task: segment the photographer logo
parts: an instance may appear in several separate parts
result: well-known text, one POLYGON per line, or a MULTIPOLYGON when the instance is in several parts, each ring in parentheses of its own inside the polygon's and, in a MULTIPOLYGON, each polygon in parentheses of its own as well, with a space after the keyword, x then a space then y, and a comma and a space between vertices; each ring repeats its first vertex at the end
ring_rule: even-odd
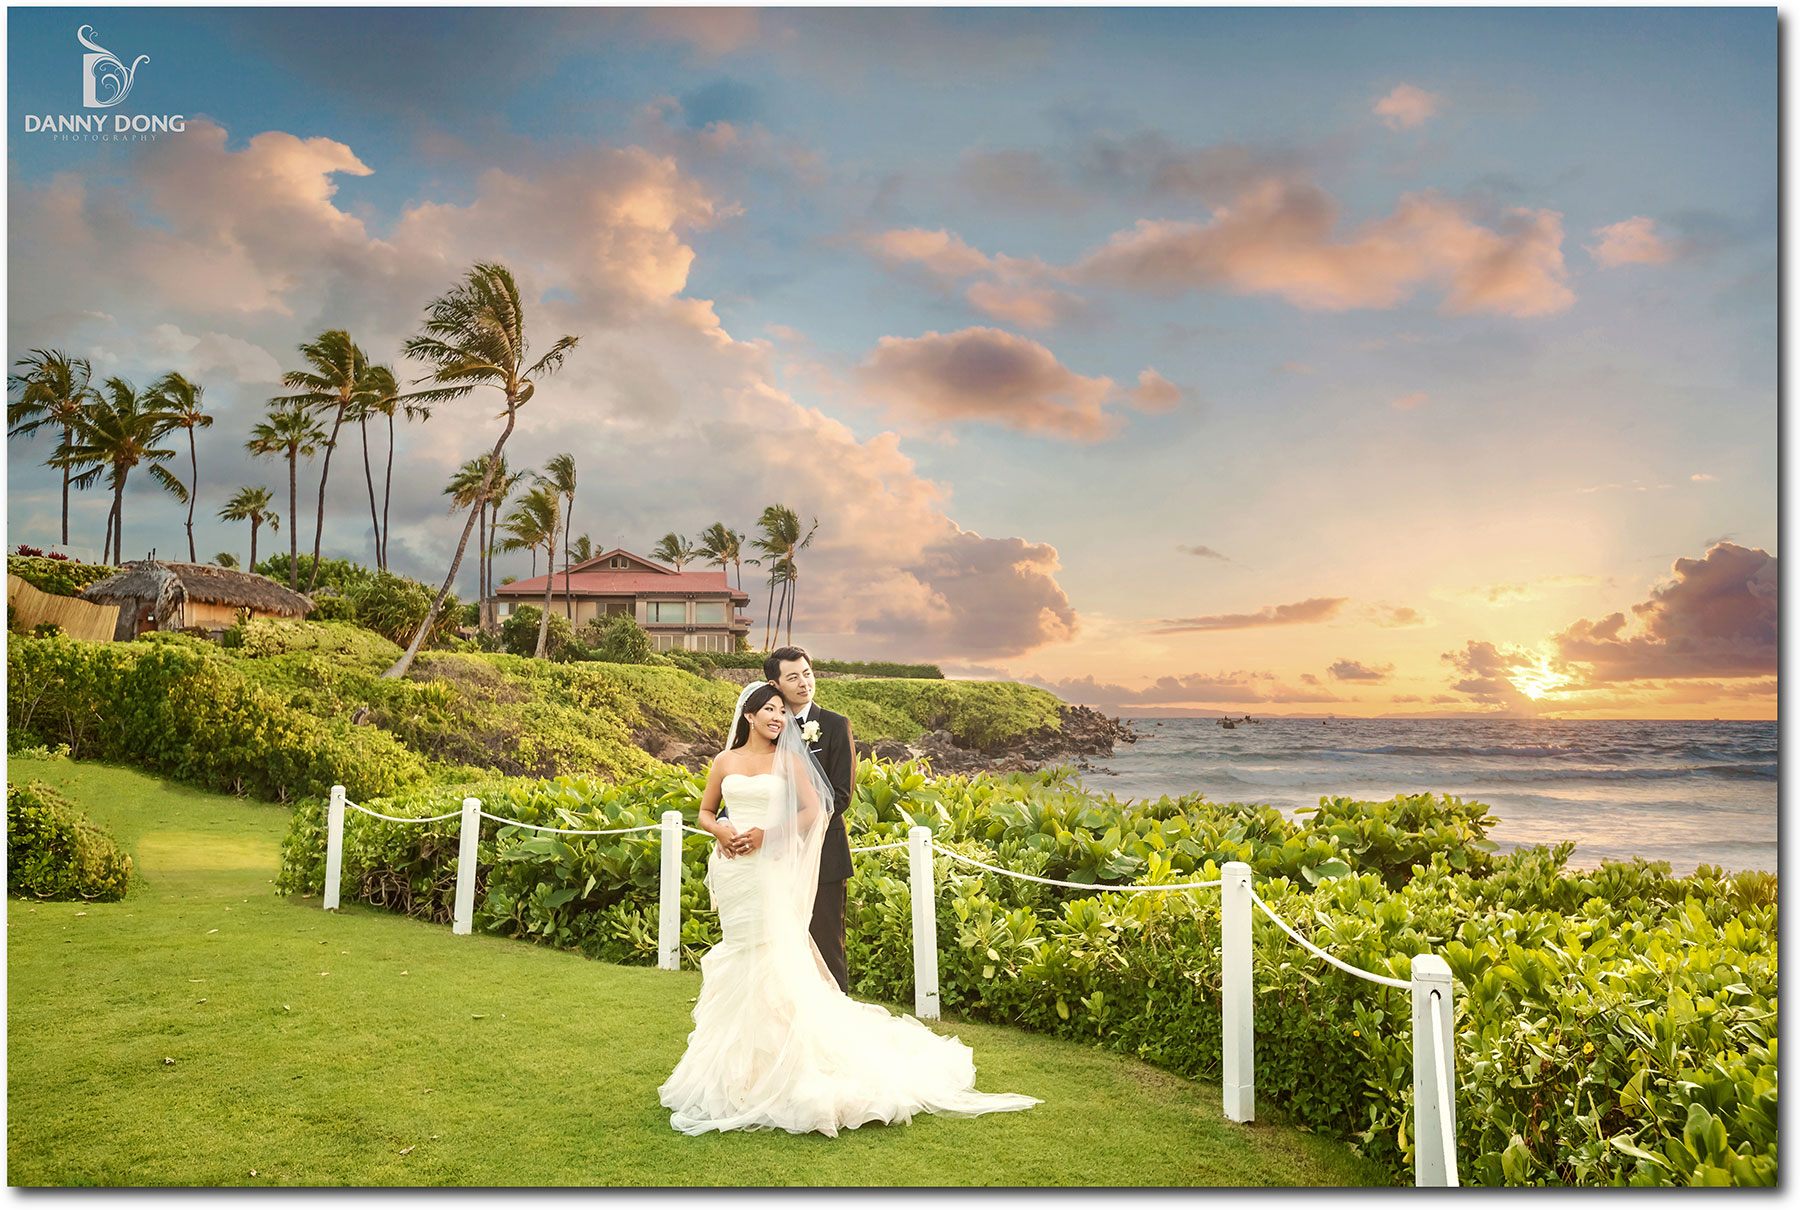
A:
MULTIPOLYGON (((49 135, 55 141, 154 141, 163 133, 182 133, 185 129, 184 115, 104 113, 25 114, 24 133, 49 135)), ((138 54, 129 65, 97 42, 97 31, 85 23, 76 30, 76 38, 85 51, 81 58, 83 108, 91 110, 110 110, 122 104, 130 94, 140 68, 151 58, 148 54, 138 54)))

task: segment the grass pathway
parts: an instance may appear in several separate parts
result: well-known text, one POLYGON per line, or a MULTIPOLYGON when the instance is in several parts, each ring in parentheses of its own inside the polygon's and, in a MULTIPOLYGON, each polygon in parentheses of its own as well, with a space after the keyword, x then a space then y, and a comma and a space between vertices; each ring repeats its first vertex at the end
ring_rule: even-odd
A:
POLYGON ((684 1049, 699 974, 613 966, 515 941, 469 936, 357 906, 329 916, 312 900, 277 898, 271 890, 287 809, 198 791, 125 769, 83 763, 12 760, 9 779, 49 781, 115 834, 135 858, 140 882, 120 904, 8 903, 8 1174, 11 1185, 1349 1185, 1379 1182, 1375 1170, 1339 1144, 1268 1121, 1238 1127, 1222 1119, 1218 1087, 1186 1081, 1127 1057, 994 1025, 948 1020, 938 1027, 974 1046, 982 1090, 1030 1092, 1046 1102, 1030 1111, 961 1121, 922 1116, 905 1126, 871 1126, 830 1138, 763 1133, 687 1138, 672 1131, 655 1092, 684 1049))

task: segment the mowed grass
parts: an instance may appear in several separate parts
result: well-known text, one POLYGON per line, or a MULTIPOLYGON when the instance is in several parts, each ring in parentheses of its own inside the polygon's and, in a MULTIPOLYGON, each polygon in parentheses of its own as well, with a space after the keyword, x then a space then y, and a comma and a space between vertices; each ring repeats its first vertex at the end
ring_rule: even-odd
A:
POLYGON ((8 1174, 11 1185, 657 1185, 1348 1185, 1380 1182, 1374 1169, 1341 1145, 1267 1120, 1243 1127, 1223 1120, 1218 1087, 1183 1080, 1125 1056, 992 1025, 947 1020, 937 1027, 974 1046, 982 1090, 1029 1092, 1045 1102, 1028 1112, 866 1127, 831 1138, 771 1133, 685 1137, 671 1130, 656 1091, 683 1051, 700 975, 614 966, 501 938, 453 936, 450 930, 359 907, 328 915, 312 900, 271 893, 286 808, 200 792, 125 769, 82 763, 16 760, 8 777, 49 781, 115 834, 136 859, 139 882, 120 904, 8 903, 8 1174))

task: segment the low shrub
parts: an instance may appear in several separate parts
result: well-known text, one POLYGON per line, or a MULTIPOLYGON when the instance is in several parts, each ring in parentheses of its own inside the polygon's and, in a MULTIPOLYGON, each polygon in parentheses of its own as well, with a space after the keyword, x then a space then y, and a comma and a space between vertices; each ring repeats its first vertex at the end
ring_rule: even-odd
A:
POLYGON ((347 622, 356 622, 356 609, 353 599, 341 595, 320 593, 313 597, 314 608, 305 615, 308 621, 326 622, 336 621, 347 622))
POLYGON ((49 595, 78 596, 87 585, 116 574, 120 568, 104 564, 89 564, 63 558, 21 556, 16 554, 7 557, 7 571, 49 595))
MULTIPOLYGON (((368 583, 382 573, 348 559, 323 557, 318 560, 318 575, 313 584, 314 591, 343 596, 351 595, 353 589, 368 583)), ((251 570, 284 585, 289 584, 289 555, 285 552, 277 552, 255 564, 251 570)), ((302 553, 297 560, 297 586, 304 592, 312 578, 313 559, 310 553, 302 553)))
MULTIPOLYGON (((365 580, 351 584, 343 591, 352 603, 357 624, 378 634, 403 647, 409 643, 428 612, 437 590, 420 582, 380 570, 365 580)), ((434 619, 422 645, 434 646, 455 635, 460 625, 461 610, 455 595, 450 593, 434 619)))
POLYGON ((109 834, 86 819, 76 807, 43 782, 34 781, 22 786, 9 782, 7 808, 7 885, 10 893, 24 897, 59 900, 118 901, 126 895, 133 867, 130 856, 122 852, 109 834))
POLYGON ((621 614, 590 622, 584 629, 597 659, 612 663, 627 664, 648 664, 654 662, 655 656, 649 636, 630 614, 621 614))
MULTIPOLYGON (((530 604, 520 604, 502 621, 500 629, 501 649, 512 655, 530 658, 535 656, 543 617, 540 607, 530 604)), ((575 638, 571 624, 564 614, 551 610, 545 637, 545 658, 564 661, 580 657, 585 652, 575 638)))
MULTIPOLYGON (((1486 810, 1449 797, 1415 796, 1373 806, 1424 831, 1467 829, 1460 857, 1435 852, 1391 886, 1393 847, 1385 838, 1356 851, 1328 827, 1287 822, 1276 809, 1185 798, 1134 804, 1080 793, 1065 772, 931 779, 922 765, 863 761, 847 824, 855 845, 891 842, 922 823, 952 852, 1033 875, 1097 884, 1210 881, 1230 859, 1250 862, 1263 901, 1298 931, 1349 964, 1404 981, 1417 952, 1443 955, 1455 974, 1460 1169, 1467 1184, 1771 1184, 1776 1177, 1776 912, 1772 876, 1702 869, 1684 880, 1654 862, 1609 863, 1592 872, 1565 871, 1568 847, 1530 849, 1492 859, 1481 846, 1486 810)), ((1186 1076, 1220 1078, 1219 893, 1075 891, 1003 878, 940 855, 935 861, 940 991, 946 1009, 1124 1051, 1186 1076)), ((1409 996, 1313 960, 1259 914, 1254 921, 1257 1096, 1304 1126, 1350 1140, 1402 1182, 1410 1179, 1414 1136, 1409 996)), ((553 836, 484 821, 478 858, 476 927, 636 964, 655 960, 658 835, 553 836)), ((477 794, 495 815, 570 829, 649 825, 671 807, 694 819, 700 779, 667 768, 624 787, 577 779, 489 783, 477 794)), ((449 919, 458 821, 411 828, 360 817, 344 875, 361 893, 426 919, 449 919)), ((903 850, 858 855, 849 887, 847 930, 854 995, 901 1002, 912 997, 908 863, 903 850)), ((683 840, 683 963, 692 967, 719 934, 702 888, 707 838, 683 840)), ((297 809, 283 852, 282 890, 318 890, 323 874, 322 803, 297 809)), ((462 789, 409 793, 375 809, 416 817, 454 810, 462 789)))
MULTIPOLYGON (((839 673, 878 678, 922 679, 945 679, 941 668, 933 664, 911 664, 877 661, 816 660, 813 664, 815 672, 839 673)), ((745 651, 730 653, 697 653, 713 668, 751 669, 758 670, 762 668, 766 653, 745 651)))
POLYGON ((1053 694, 1039 688, 1011 682, 977 682, 891 679, 847 680, 819 680, 815 695, 822 706, 847 715, 858 738, 886 737, 910 742, 928 730, 949 730, 961 746, 985 750, 1060 727, 1062 704, 1053 694))

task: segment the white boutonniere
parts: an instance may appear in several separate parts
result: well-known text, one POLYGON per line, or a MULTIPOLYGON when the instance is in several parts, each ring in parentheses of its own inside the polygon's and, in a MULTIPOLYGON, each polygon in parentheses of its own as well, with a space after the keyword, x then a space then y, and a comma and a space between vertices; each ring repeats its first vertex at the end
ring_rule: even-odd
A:
POLYGON ((820 725, 818 720, 809 720, 803 724, 801 732, 802 738, 808 744, 817 742, 820 737, 820 725))

